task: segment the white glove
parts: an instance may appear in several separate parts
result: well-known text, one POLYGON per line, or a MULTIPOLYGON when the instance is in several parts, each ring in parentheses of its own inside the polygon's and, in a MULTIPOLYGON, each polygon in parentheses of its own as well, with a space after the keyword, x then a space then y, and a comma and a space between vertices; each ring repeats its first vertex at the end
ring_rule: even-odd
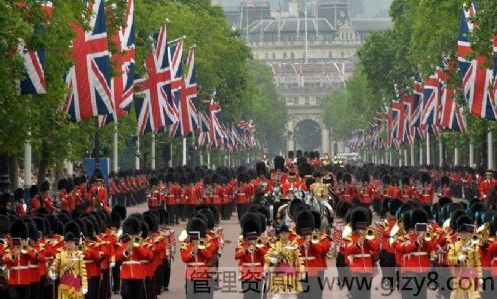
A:
POLYGON ((458 258, 459 262, 464 262, 466 260, 466 256, 464 255, 459 255, 458 258))
POLYGON ((115 266, 115 262, 111 262, 110 265, 111 268, 114 268, 115 266))
POLYGON ((58 277, 54 274, 50 274, 49 277, 51 280, 55 281, 57 278, 58 277))
POLYGON ((82 294, 85 295, 88 293, 88 289, 86 288, 82 288, 82 294))

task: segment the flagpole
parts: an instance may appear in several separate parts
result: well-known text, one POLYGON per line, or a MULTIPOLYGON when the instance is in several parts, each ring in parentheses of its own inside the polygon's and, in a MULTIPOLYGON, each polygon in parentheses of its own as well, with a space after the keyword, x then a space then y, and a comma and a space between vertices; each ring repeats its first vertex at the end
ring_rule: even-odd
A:
POLYGON ((411 162, 410 164, 411 166, 415 166, 415 161, 414 144, 414 140, 410 145, 410 162, 411 162))
POLYGON ((459 162, 459 157, 458 148, 457 145, 454 149, 454 166, 458 166, 459 162))
POLYGON ((439 153, 439 166, 442 167, 443 165, 443 145, 441 136, 440 135, 438 139, 439 153))
POLYGON ((487 133, 487 169, 492 170, 494 170, 493 151, 493 133, 490 127, 489 126, 487 133))
POLYGON ((24 185, 25 189, 29 189, 31 187, 32 183, 32 154, 31 137, 31 133, 32 132, 28 131, 28 137, 24 145, 24 185))
POLYGON ((426 134, 426 164, 429 165, 431 164, 431 159, 430 154, 431 156, 430 147, 430 135, 428 131, 426 134))
POLYGON ((135 161, 135 170, 139 170, 140 168, 140 138, 141 137, 137 136, 136 143, 135 161))
POLYGON ((186 138, 183 138, 182 141, 182 164, 183 166, 187 165, 187 159, 186 155, 187 153, 187 149, 186 138))
POLYGON ((156 169, 156 146, 155 142, 156 138, 155 134, 152 134, 151 143, 151 169, 154 170, 156 169))
POLYGON ((169 145, 170 155, 170 159, 168 163, 169 168, 170 167, 173 167, 173 144, 171 139, 169 145))
POLYGON ((199 150, 199 163, 200 165, 198 166, 204 166, 203 155, 203 151, 201 150, 199 150))
POLYGON ((113 148, 112 165, 112 169, 116 174, 118 170, 118 130, 117 117, 114 124, 113 141, 113 148))
POLYGON ((423 149, 423 145, 421 141, 420 141, 418 145, 419 149, 419 166, 420 166, 424 164, 423 149))
POLYGON ((211 167, 211 157, 209 149, 207 152, 207 166, 209 170, 211 167))
POLYGON ((470 138, 469 151, 469 166, 472 167, 474 166, 474 151, 473 138, 470 138))

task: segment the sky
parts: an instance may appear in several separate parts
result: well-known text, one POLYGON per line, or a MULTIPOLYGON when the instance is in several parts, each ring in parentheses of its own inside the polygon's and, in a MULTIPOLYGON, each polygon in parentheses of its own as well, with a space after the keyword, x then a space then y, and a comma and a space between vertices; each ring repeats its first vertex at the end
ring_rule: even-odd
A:
MULTIPOLYGON (((376 16, 378 12, 383 11, 388 11, 388 8, 392 1, 393 0, 363 0, 363 2, 365 9, 365 16, 371 17, 376 16)), ((222 1, 223 5, 228 6, 239 6, 241 0, 214 0, 214 2, 220 2, 222 1)), ((262 0, 253 0, 256 4, 262 0)), ((277 2, 279 0, 272 0, 269 2, 273 2, 273 1, 277 2)), ((263 0, 264 2, 267 0, 263 0)), ((338 1, 336 2, 340 2, 342 1, 338 1)))

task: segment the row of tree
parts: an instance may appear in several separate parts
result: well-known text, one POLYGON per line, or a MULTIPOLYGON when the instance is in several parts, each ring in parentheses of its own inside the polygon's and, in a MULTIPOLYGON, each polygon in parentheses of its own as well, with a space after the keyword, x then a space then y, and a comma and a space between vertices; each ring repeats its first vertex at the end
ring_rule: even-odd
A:
MULTIPOLYGON (((41 179, 49 167, 61 172, 64 160, 79 161, 94 149, 95 122, 70 123, 62 108, 69 90, 62 78, 72 63, 68 53, 74 33, 69 23, 88 26, 89 14, 82 0, 53 1, 53 12, 48 22, 40 6, 40 0, 24 0, 20 6, 18 0, 5 0, 0 3, 0 27, 0 50, 4 57, 0 62, 0 145, 0 155, 9 158, 12 178, 17 167, 23 163, 22 155, 24 143, 30 139, 33 149, 33 161, 41 179), (23 62, 14 50, 20 38, 32 48, 43 48, 46 52, 45 78, 46 95, 20 96, 18 85, 24 74, 23 62)), ((167 21, 169 40, 185 36, 186 46, 196 45, 196 62, 197 80, 200 96, 215 94, 223 108, 224 120, 253 119, 257 127, 257 137, 263 145, 274 150, 283 144, 282 135, 286 116, 284 103, 278 101, 270 70, 264 65, 253 62, 250 49, 240 38, 239 33, 227 24, 221 6, 211 6, 210 0, 135 0, 136 59, 137 73, 142 74, 150 36, 167 21)), ((125 0, 105 0, 105 11, 109 37, 124 23, 125 0)), ((118 121, 120 150, 132 144, 136 136, 136 116, 133 109, 129 116, 118 121)), ((105 154, 110 151, 114 126, 105 126, 100 133, 100 145, 105 154)), ((160 136, 157 140, 159 145, 166 143, 168 136, 160 136)), ((111 53, 116 50, 109 38, 109 46, 111 53)), ((140 149, 146 153, 147 145, 140 149)))
MULTIPOLYGON (((393 100, 398 100, 399 94, 411 94, 413 80, 427 77, 436 71, 436 67, 443 65, 450 61, 457 61, 457 41, 463 5, 468 1, 461 0, 447 1, 412 0, 393 0, 389 12, 393 22, 392 29, 372 33, 358 53, 359 60, 354 73, 343 90, 333 93, 322 104, 325 112, 327 125, 333 129, 334 136, 344 140, 350 137, 351 129, 367 128, 371 120, 379 113, 383 113, 393 100)), ((483 56, 487 58, 487 67, 492 68, 493 56, 492 40, 497 30, 497 2, 490 0, 477 1, 480 8, 472 21, 477 25, 469 37, 474 57, 483 56)), ((466 135, 450 132, 443 132, 440 137, 444 141, 445 153, 456 147, 462 150, 462 161, 468 162, 469 156, 468 149, 471 142, 479 156, 485 158, 486 138, 487 129, 496 129, 497 125, 493 122, 467 114, 468 131, 466 135)), ((466 105, 460 84, 461 80, 459 73, 455 72, 448 83, 457 88, 456 100, 462 105, 466 105)), ((480 162, 477 157, 475 163, 480 162)))

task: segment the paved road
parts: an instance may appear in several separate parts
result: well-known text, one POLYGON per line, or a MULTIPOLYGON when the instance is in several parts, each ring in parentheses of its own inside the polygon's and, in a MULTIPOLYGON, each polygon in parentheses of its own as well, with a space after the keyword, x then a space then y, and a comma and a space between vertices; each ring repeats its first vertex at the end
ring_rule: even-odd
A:
MULTIPOLYGON (((229 281, 236 268, 234 257, 235 248, 237 243, 237 239, 240 233, 240 228, 235 214, 231 220, 221 222, 225 232, 224 234, 226 241, 223 254, 220 261, 220 269, 224 270, 226 276, 224 282, 222 276, 220 284, 221 289, 217 291, 214 296, 215 299, 231 299, 242 298, 242 295, 237 290, 233 290, 236 284, 229 281)), ((169 291, 162 294, 160 298, 176 299, 185 298, 184 287, 184 266, 179 255, 179 243, 176 254, 172 267, 172 273, 169 291)), ((372 298, 375 299, 383 297, 397 299, 401 297, 398 292, 391 293, 381 289, 381 274, 373 278, 373 287, 372 298)), ((339 290, 338 286, 335 284, 332 289, 325 287, 323 298, 332 298, 336 299, 347 298, 347 292, 343 290, 339 290)), ((330 259, 328 262, 329 268, 324 274, 332 284, 333 278, 337 276, 335 261, 330 259)), ((129 208, 128 214, 135 212, 142 212, 146 210, 145 204, 129 208)), ((186 223, 181 223, 174 227, 177 239, 179 234, 185 227, 186 223)), ((433 292, 428 292, 428 299, 435 299, 437 295, 433 292)), ((238 281, 235 287, 239 287, 238 281)), ((121 298, 114 295, 113 298, 121 298)))

